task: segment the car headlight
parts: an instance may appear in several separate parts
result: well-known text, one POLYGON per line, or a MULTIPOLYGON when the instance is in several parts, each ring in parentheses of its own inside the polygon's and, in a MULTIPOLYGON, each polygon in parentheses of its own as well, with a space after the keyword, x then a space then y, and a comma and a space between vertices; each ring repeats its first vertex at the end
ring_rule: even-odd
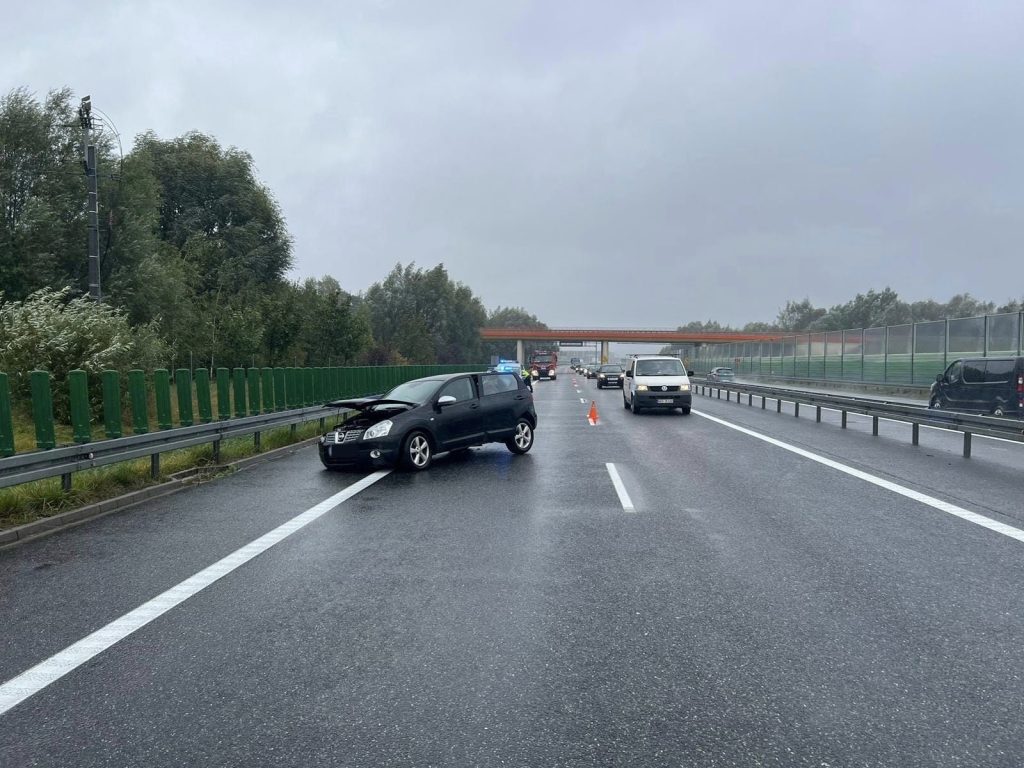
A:
POLYGON ((363 439, 371 439, 383 437, 388 435, 393 425, 392 420, 388 419, 376 424, 367 429, 363 435, 363 439))
POLYGON ((606 378, 605 373, 604 375, 603 373, 598 375, 598 378, 602 379, 606 378))
POLYGON ((680 386, 680 390, 686 392, 690 391, 690 385, 688 384, 684 384, 680 386))
POLYGON ((637 391, 646 391, 648 390, 648 386, 643 384, 640 384, 636 386, 637 391))

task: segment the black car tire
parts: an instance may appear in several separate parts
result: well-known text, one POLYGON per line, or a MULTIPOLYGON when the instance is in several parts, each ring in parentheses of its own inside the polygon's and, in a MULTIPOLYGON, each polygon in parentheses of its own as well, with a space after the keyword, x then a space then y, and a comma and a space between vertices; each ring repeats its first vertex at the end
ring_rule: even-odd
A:
POLYGON ((402 463, 405 468, 411 471, 421 471, 427 469, 432 462, 432 448, 428 436, 423 431, 417 430, 409 434, 403 444, 402 453, 402 463))
POLYGON ((942 407, 941 397, 936 395, 937 396, 932 397, 929 403, 929 408, 934 409, 941 409, 942 407))
POLYGON ((506 441, 507 448, 512 452, 518 454, 525 454, 531 449, 534 441, 534 434, 533 427, 527 419, 522 418, 517 421, 513 437, 506 441))
POLYGON ((635 396, 631 399, 631 410, 634 415, 640 414, 640 407, 635 396))
POLYGON ((622 394, 623 402, 623 408, 628 410, 629 408, 630 410, 630 405, 627 401, 626 399, 624 389, 622 394))
POLYGON ((682 415, 689 415, 691 411, 691 406, 683 406, 682 405, 681 410, 682 415))
POLYGON ((997 417, 1001 417, 1005 416, 1005 407, 1002 403, 997 403, 993 409, 991 415, 997 417))

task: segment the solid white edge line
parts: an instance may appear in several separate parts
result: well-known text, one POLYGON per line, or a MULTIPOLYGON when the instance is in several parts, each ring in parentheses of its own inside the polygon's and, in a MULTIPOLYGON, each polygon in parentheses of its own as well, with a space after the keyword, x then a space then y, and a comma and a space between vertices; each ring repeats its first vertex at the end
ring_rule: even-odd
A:
POLYGON ((606 467, 623 509, 628 512, 636 510, 627 492, 615 465, 612 463, 606 463, 606 467))
POLYGON ((33 667, 0 685, 0 716, 25 700, 173 608, 272 547, 389 474, 392 470, 380 470, 371 474, 321 502, 150 600, 33 667))
POLYGON ((696 415, 826 466, 884 489, 900 495, 1024 543, 1024 531, 950 503, 876 476, 749 429, 698 411, 691 411, 696 415))

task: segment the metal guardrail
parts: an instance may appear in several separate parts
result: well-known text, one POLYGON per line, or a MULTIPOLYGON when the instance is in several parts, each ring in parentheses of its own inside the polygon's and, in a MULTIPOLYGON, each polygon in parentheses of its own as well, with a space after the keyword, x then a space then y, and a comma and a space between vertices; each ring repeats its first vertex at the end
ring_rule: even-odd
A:
POLYGON ((18 455, 0 459, 0 488, 7 487, 56 476, 63 476, 65 488, 70 488, 70 476, 75 472, 138 458, 151 457, 151 474, 155 477, 159 475, 159 457, 161 453, 208 443, 213 443, 216 457, 221 440, 255 434, 258 448, 260 433, 271 429, 324 419, 329 416, 324 405, 313 406, 186 427, 181 427, 150 433, 73 445, 18 455))
POLYGON ((1024 424, 1021 420, 934 409, 927 407, 876 399, 749 384, 695 381, 694 385, 702 395, 721 397, 724 391, 728 402, 736 394, 736 402, 740 403, 742 395, 747 395, 747 405, 752 407, 755 396, 761 399, 761 408, 765 409, 767 400, 775 400, 777 412, 781 412, 783 402, 794 403, 794 416, 800 416, 800 405, 814 406, 816 410, 816 421, 820 422, 822 409, 841 412, 841 428, 847 428, 847 414, 854 413, 872 417, 872 434, 878 436, 878 422, 880 418, 905 422, 911 425, 912 445, 919 445, 919 427, 925 426, 963 433, 963 457, 971 457, 971 440, 973 435, 999 438, 1024 443, 1024 424))

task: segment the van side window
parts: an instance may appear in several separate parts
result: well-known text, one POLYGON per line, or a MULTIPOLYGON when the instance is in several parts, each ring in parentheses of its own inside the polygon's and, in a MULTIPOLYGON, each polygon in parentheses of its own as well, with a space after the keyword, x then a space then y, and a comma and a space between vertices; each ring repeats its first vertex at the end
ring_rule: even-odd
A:
POLYGON ((993 359, 987 361, 985 381, 991 383, 1002 383, 1009 382, 1013 373, 1015 365, 1015 361, 1011 360, 999 360, 993 359))
POLYGON ((962 366, 960 361, 957 361, 950 365, 946 373, 946 377, 950 383, 958 383, 961 381, 962 371, 962 366))
POLYGON ((985 361, 981 360, 966 360, 963 364, 963 379, 965 383, 981 383, 985 381, 985 361))

